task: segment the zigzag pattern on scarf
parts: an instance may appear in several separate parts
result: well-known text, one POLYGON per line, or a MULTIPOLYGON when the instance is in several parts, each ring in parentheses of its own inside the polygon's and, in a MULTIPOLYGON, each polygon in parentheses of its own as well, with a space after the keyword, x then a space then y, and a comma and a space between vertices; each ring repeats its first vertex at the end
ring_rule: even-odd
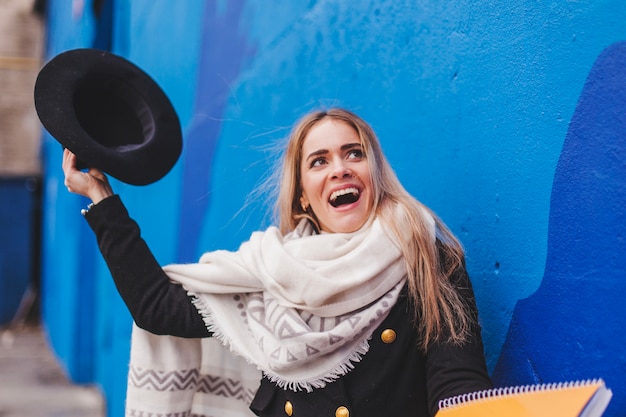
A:
POLYGON ((201 375, 197 369, 174 371, 158 371, 131 366, 129 372, 129 384, 137 388, 142 389, 160 391, 182 391, 189 390, 240 400, 250 404, 255 394, 254 391, 244 387, 240 381, 213 375, 201 375))
POLYGON ((185 412, 163 414, 163 413, 148 412, 139 410, 128 410, 126 416, 129 417, 219 417, 212 414, 194 414, 189 411, 185 412))
POLYGON ((139 410, 128 410, 126 417, 220 417, 216 416, 207 414, 192 414, 191 412, 169 413, 165 414, 161 413, 147 412, 139 410))
POLYGON ((160 413, 148 412, 132 409, 134 410, 127 410, 126 417, 211 417, 209 416, 202 416, 192 415, 190 411, 175 413, 170 413, 164 414, 160 413))

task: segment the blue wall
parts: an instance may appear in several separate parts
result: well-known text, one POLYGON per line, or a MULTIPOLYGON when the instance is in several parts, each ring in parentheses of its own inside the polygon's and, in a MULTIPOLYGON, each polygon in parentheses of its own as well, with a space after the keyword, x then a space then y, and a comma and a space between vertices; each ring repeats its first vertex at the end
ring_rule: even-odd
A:
POLYGON ((0 322, 0 326, 8 324, 15 320, 22 320, 26 319, 32 306, 32 296, 37 290, 38 283, 33 279, 37 273, 37 251, 38 239, 36 233, 37 227, 39 184, 39 178, 35 176, 29 177, 0 177, 0 322))
MULTIPOLYGON (((463 241, 483 323, 488 364, 498 385, 603 377, 615 393, 607 416, 626 409, 626 361, 622 354, 625 308, 616 298, 624 284, 623 243, 626 144, 613 134, 621 129, 625 94, 616 93, 600 107, 601 117, 584 107, 603 98, 602 92, 623 84, 622 40, 626 40, 626 3, 618 0, 541 2, 516 0, 500 4, 482 0, 453 2, 380 0, 274 1, 189 1, 170 4, 140 0, 118 0, 113 3, 112 50, 132 60, 154 77, 172 100, 184 125, 185 147, 177 166, 165 179, 144 188, 113 183, 140 224, 145 237, 162 263, 195 260, 205 249, 234 248, 254 230, 267 224, 267 202, 252 193, 273 165, 276 145, 287 136, 291 124, 304 113, 319 106, 343 106, 353 109, 373 125, 393 166, 409 191, 435 210, 463 241), (574 247, 567 242, 590 235, 594 237, 574 247), (579 235, 567 232, 574 224, 583 228, 579 235), (599 195, 609 202, 597 205, 599 195)), ((59 146, 47 136, 43 142, 46 167, 44 230, 44 314, 52 343, 75 380, 100 382, 108 396, 111 415, 121 415, 130 322, 78 210, 87 203, 63 190, 59 146)), ((103 30, 91 13, 91 1, 80 11, 71 0, 50 0, 48 57, 74 47, 94 45, 95 33, 103 30)))

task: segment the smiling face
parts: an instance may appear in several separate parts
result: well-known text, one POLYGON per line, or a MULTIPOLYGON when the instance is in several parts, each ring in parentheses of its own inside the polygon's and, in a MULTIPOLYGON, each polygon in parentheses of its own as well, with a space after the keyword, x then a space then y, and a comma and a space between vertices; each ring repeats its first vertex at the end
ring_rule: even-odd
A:
POLYGON ((302 194, 300 198, 301 204, 313 212, 318 221, 322 231, 331 232, 354 232, 366 223, 371 213, 373 204, 373 192, 368 160, 364 152, 360 138, 355 129, 345 122, 328 118, 320 121, 311 128, 305 138, 302 146, 300 173, 302 194))

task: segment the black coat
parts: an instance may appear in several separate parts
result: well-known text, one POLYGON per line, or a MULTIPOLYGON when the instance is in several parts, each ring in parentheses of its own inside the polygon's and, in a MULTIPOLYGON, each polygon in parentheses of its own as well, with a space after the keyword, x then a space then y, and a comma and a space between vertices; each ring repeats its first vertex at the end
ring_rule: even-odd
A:
MULTIPOLYGON (((432 344, 425 354, 420 348, 419 337, 412 323, 412 307, 405 287, 398 301, 382 324, 374 331, 368 353, 345 375, 322 389, 295 392, 280 388, 264 377, 250 408, 259 416, 295 416, 380 417, 397 415, 417 417, 433 416, 436 412, 438 400, 463 393, 491 388, 491 382, 486 369, 479 326, 474 327, 471 340, 461 347, 444 343, 432 344)), ((94 206, 85 215, 97 237, 98 243, 120 293, 138 326, 156 334, 169 334, 181 337, 210 337, 202 318, 181 286, 171 283, 141 237, 138 226, 129 217, 119 198, 115 196, 106 199, 94 206)), ((459 268, 452 279, 471 305, 476 306, 470 282, 464 269, 459 268)))

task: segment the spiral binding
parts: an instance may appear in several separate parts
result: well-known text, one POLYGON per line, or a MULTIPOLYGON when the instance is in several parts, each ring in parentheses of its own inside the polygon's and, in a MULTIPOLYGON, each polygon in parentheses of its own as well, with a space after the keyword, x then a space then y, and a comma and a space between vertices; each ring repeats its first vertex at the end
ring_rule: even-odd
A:
POLYGON ((467 403, 485 400, 496 397, 509 396, 540 391, 556 390, 560 389, 592 385, 599 383, 603 383, 603 379, 590 379, 588 380, 570 381, 566 382, 550 383, 516 386, 503 387, 468 393, 440 400, 439 403, 439 409, 449 408, 453 408, 467 403))

